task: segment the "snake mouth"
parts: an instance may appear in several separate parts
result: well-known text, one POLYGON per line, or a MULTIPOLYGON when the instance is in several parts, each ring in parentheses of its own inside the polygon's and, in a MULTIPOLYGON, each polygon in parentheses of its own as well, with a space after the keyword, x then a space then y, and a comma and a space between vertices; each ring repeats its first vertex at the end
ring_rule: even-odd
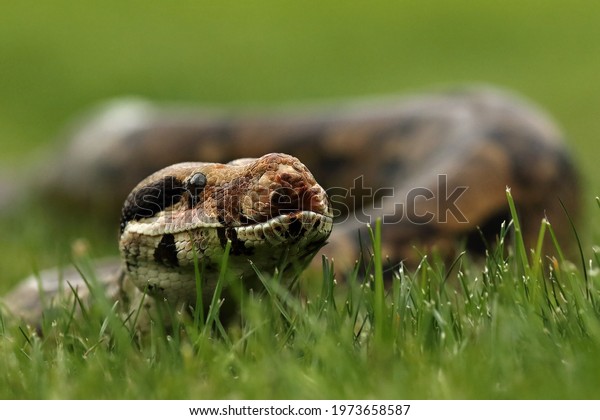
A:
POLYGON ((158 237, 166 235, 184 235, 188 233, 192 235, 196 232, 216 232, 221 240, 244 241, 249 246, 258 246, 262 244, 279 245, 286 243, 309 242, 321 240, 325 241, 329 236, 333 227, 333 216, 307 210, 291 213, 282 214, 264 221, 251 224, 230 226, 224 226, 217 222, 197 221, 193 223, 185 223, 169 221, 167 216, 161 215, 128 224, 122 236, 135 235, 147 237, 158 237))
POLYGON ((167 234, 176 234, 200 230, 223 229, 227 231, 234 231, 244 236, 267 239, 271 238, 277 243, 281 242, 276 238, 292 239, 311 232, 320 232, 327 236, 331 233, 333 222, 332 215, 309 210, 301 210, 293 212, 285 213, 263 220, 247 221, 243 224, 232 224, 228 225, 189 211, 175 215, 168 212, 162 212, 150 218, 128 223, 126 232, 147 236, 157 236, 167 234))
POLYGON ((233 239, 230 231, 235 231, 235 239, 244 241, 249 246, 257 246, 264 243, 275 246, 298 241, 306 242, 321 241, 325 241, 331 233, 333 225, 333 221, 332 217, 312 211, 305 210, 292 213, 279 215, 264 222, 251 225, 235 227, 236 228, 226 229, 228 239, 233 239))

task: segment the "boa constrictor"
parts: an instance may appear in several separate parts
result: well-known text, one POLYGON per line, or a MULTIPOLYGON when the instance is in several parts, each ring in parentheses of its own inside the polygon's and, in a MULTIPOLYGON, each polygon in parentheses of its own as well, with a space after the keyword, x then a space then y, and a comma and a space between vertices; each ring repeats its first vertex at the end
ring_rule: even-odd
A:
MULTIPOLYGON (((383 98, 314 108, 255 113, 154 106, 145 102, 129 101, 112 103, 77 128, 60 164, 46 170, 46 180, 39 190, 71 204, 116 214, 122 206, 120 232, 121 276, 108 275, 116 270, 113 263, 97 268, 110 294, 123 296, 127 290, 144 290, 149 296, 193 306, 196 298, 195 270, 200 262, 206 282, 205 301, 212 293, 222 253, 230 240, 233 271, 248 288, 258 287, 252 263, 269 273, 285 258, 289 267, 304 267, 330 238, 322 253, 335 259, 339 271, 349 268, 358 257, 357 237, 368 238, 366 226, 377 218, 383 219, 382 246, 388 263, 417 263, 423 252, 434 250, 447 257, 454 255, 460 243, 474 253, 484 252, 486 240, 492 244, 502 222, 510 219, 505 190, 509 186, 518 208, 525 241, 530 245, 535 242, 542 217, 549 219, 560 241, 570 242, 563 202, 572 218, 579 212, 579 178, 559 131, 548 117, 526 102, 490 88, 471 88, 404 98, 383 98), (230 163, 180 163, 197 161, 230 163)), ((10 311, 32 320, 39 315, 37 281, 29 280, 4 299, 10 311)), ((46 294, 57 294, 57 275, 51 271, 41 275, 46 294)))

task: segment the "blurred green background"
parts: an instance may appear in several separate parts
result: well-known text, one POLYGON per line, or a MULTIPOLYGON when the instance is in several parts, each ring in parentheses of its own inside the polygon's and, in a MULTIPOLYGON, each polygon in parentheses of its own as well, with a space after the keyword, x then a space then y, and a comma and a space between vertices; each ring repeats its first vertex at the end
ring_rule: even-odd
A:
MULTIPOLYGON (((2 150, 0 161, 3 169, 24 166, 37 150, 58 148, 58 134, 71 117, 100 101, 117 96, 136 95, 159 101, 234 105, 271 104, 418 91, 460 83, 481 82, 503 86, 527 96, 549 111, 564 129, 576 155, 587 183, 586 204, 589 210, 600 188, 600 167, 597 163, 597 135, 600 131, 600 2, 591 0, 545 1, 506 0, 502 2, 444 1, 355 1, 314 0, 296 1, 268 0, 259 2, 222 0, 216 1, 116 1, 76 2, 61 0, 42 2, 29 0, 14 2, 2 0, 0 6, 0 135, 2 150)), ((585 224, 598 233, 598 211, 589 214, 585 224)), ((27 246, 30 254, 38 247, 27 246)), ((24 269, 17 268, 12 279, 24 269)))

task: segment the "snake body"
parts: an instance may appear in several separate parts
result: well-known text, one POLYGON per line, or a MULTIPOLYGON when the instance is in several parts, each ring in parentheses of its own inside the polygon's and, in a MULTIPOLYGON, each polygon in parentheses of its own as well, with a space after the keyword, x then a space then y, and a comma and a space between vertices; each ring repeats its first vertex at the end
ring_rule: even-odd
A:
MULTIPOLYGON (((325 243, 322 253, 336 258, 336 266, 342 270, 350 267, 358 256, 357 232, 367 239, 366 226, 377 218, 383 219, 383 250, 389 263, 415 264, 430 249, 450 258, 461 243, 474 253, 485 251, 486 242, 492 244, 502 222, 509 219, 505 187, 510 187, 519 211, 524 237, 528 245, 534 245, 542 217, 549 219, 560 242, 569 242, 569 228, 561 200, 572 218, 579 212, 579 177, 560 132, 548 117, 527 102, 490 88, 473 88, 402 98, 388 98, 331 106, 260 113, 234 113, 222 111, 162 108, 139 102, 112 104, 77 129, 60 163, 47 170, 42 191, 71 204, 116 214, 121 206, 120 248, 126 281, 152 296, 192 305, 195 300, 194 258, 203 265, 208 285, 214 283, 225 244, 230 240, 233 270, 251 289, 257 283, 250 261, 269 272, 286 256, 290 266, 304 267, 325 243), (183 163, 193 161, 233 162, 226 164, 183 163)), ((27 292, 15 291, 7 301, 18 301, 27 292)), ((11 306, 14 312, 27 305, 22 303, 11 306)))

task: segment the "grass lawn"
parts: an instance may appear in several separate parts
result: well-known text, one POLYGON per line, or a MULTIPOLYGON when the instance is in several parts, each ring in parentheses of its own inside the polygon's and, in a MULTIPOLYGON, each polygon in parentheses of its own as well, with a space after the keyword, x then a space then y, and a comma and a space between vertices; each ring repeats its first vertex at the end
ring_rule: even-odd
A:
MULTIPOLYGON (((271 293, 244 299, 242 323, 227 330, 184 323, 185 335, 168 337, 158 328, 141 345, 116 321, 110 307, 101 301, 89 309, 89 318, 72 320, 67 311, 47 327, 43 340, 8 319, 0 319, 0 398, 600 398, 600 257, 594 245, 600 243, 600 211, 595 199, 600 189, 600 168, 597 163, 600 99, 600 3, 589 0, 561 1, 450 2, 384 1, 345 4, 331 0, 292 2, 266 0, 260 3, 232 1, 117 2, 75 3, 60 0, 46 3, 0 1, 0 139, 2 146, 0 174, 13 180, 36 174, 27 168, 60 152, 62 131, 69 118, 98 102, 116 96, 140 96, 163 102, 207 103, 228 106, 305 102, 318 99, 395 93, 469 82, 484 82, 508 87, 540 103, 563 127, 584 176, 586 214, 578 224, 585 261, 552 261, 514 246, 507 256, 495 250, 484 264, 472 264, 467 254, 457 262, 458 278, 446 282, 447 268, 430 256, 415 272, 400 272, 383 299, 375 271, 367 272, 368 284, 334 285, 329 272, 306 274, 305 281, 313 284, 306 300, 284 290, 265 277, 271 293)), ((73 241, 86 240, 92 258, 116 253, 116 230, 89 216, 84 220, 46 208, 32 197, 0 213, 0 294, 33 271, 69 261, 73 241)))

